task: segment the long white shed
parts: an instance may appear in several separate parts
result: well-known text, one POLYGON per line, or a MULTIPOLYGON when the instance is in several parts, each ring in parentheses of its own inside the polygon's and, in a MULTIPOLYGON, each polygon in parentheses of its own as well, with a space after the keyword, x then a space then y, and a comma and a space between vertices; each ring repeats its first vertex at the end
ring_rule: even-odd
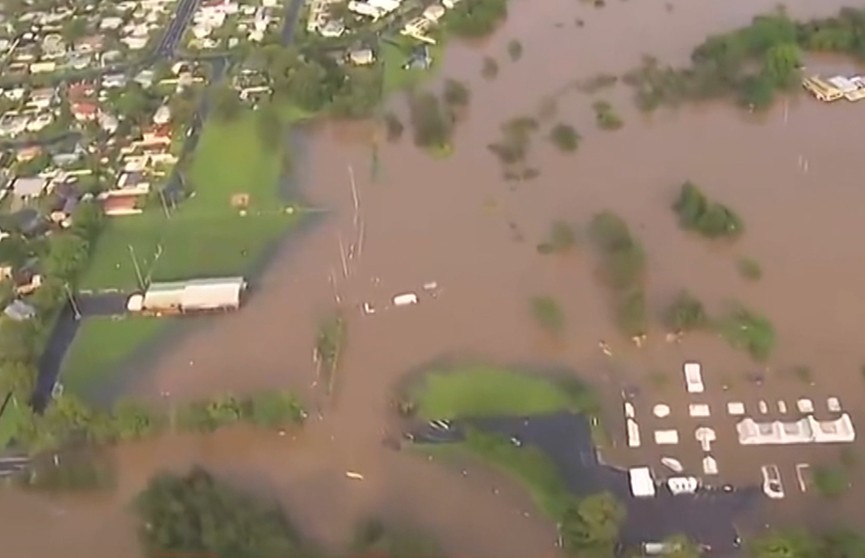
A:
POLYGON ((242 296, 247 287, 247 281, 242 277, 225 277, 173 282, 152 283, 144 293, 140 305, 140 310, 144 311, 165 312, 190 312, 223 309, 237 309, 240 305, 242 296))

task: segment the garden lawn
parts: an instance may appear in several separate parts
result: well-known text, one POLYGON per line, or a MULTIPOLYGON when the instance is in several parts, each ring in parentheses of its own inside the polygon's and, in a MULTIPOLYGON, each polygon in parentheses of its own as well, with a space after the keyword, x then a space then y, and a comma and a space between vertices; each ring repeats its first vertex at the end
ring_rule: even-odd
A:
POLYGON ((280 197, 279 186, 282 153, 279 147, 262 145, 254 112, 248 111, 229 123, 213 119, 207 121, 187 174, 195 193, 177 206, 168 219, 160 206, 150 207, 142 215, 111 218, 95 247, 91 262, 81 281, 81 289, 132 288, 138 285, 130 251, 131 246, 144 276, 153 280, 170 280, 204 276, 244 274, 261 256, 267 247, 281 235, 288 225, 296 221, 296 214, 288 214, 286 204, 280 197), (249 197, 247 213, 244 217, 231 204, 232 196, 246 193, 249 197))
POLYGON ((151 317, 133 317, 118 319, 107 317, 90 317, 83 321, 69 350, 63 360, 59 379, 65 390, 85 399, 94 386, 105 383, 116 373, 125 360, 148 342, 155 340, 160 331, 169 324, 170 320, 151 317))
MULTIPOLYGON (((0 415, 0 450, 6 447, 15 435, 20 429, 20 425, 24 418, 24 411, 17 400, 16 396, 12 396, 2 415, 0 415)), ((0 400, 0 405, 6 396, 4 395, 0 400)))
POLYGON ((434 369, 426 374, 422 383, 414 387, 411 393, 420 416, 427 419, 446 419, 460 417, 531 415, 569 410, 577 411, 584 410, 590 405, 590 394, 575 381, 573 385, 551 378, 522 373, 518 371, 484 365, 466 365, 445 369, 434 369))

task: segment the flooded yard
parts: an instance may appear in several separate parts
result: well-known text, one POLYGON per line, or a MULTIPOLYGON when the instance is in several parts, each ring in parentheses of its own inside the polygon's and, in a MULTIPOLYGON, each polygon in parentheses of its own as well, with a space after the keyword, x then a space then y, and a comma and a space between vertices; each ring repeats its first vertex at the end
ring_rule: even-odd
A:
MULTIPOLYGON (((129 500, 155 469, 201 463, 282 500, 302 531, 337 549, 356 521, 374 515, 415 521, 437 535, 452 553, 513 557, 554 551, 555 528, 531 510, 528 496, 495 473, 474 469, 467 478, 412 455, 385 450, 380 439, 397 422, 387 407, 395 386, 407 372, 441 357, 469 357, 504 363, 528 362, 569 367, 601 390, 612 436, 625 445, 620 392, 624 385, 640 385, 645 415, 656 401, 672 406, 674 422, 689 420, 680 366, 690 358, 704 363, 705 401, 712 406, 718 439, 714 452, 723 476, 740 483, 758 483, 762 463, 779 465, 788 497, 763 505, 772 521, 827 521, 863 509, 853 496, 844 497, 817 520, 809 511, 817 495, 797 493, 794 464, 836 459, 838 447, 739 448, 732 420, 724 411, 727 400, 742 400, 750 410, 758 403, 811 397, 820 409, 829 395, 838 396, 856 424, 865 407, 860 327, 865 311, 865 265, 858 256, 865 191, 860 186, 858 105, 824 105, 802 96, 758 118, 725 104, 700 105, 644 116, 634 108, 630 90, 622 85, 590 97, 568 85, 601 72, 621 74, 637 65, 643 53, 684 64, 692 48, 709 34, 747 23, 754 14, 773 9, 776 1, 714 2, 610 1, 604 9, 569 0, 539 2, 513 2, 507 24, 483 45, 450 45, 437 74, 466 81, 473 95, 467 117, 458 124, 452 157, 439 161, 412 146, 408 136, 396 144, 379 143, 377 178, 371 173, 372 142, 365 130, 331 123, 309 130, 305 157, 297 162, 309 203, 334 209, 318 228, 287 243, 255 285, 255 292, 242 311, 203 323, 156 358, 152 373, 137 375, 133 392, 156 399, 162 391, 179 400, 225 391, 242 392, 277 386, 294 388, 310 403, 311 423, 295 442, 240 429, 200 439, 168 438, 117 449, 122 471, 118 493, 97 502, 73 497, 60 500, 5 492, 0 497, 3 541, 16 555, 45 558, 68 554, 98 557, 135 556, 134 530, 127 513, 129 500), (608 209, 622 216, 647 251, 647 298, 652 321, 645 346, 640 350, 617 333, 606 291, 597 282, 597 261, 588 241, 564 256, 537 253, 553 220, 564 219, 582 231, 594 213, 608 209), (767 365, 758 365, 711 333, 694 333, 678 344, 665 342, 660 316, 682 287, 692 291, 714 315, 735 299, 769 317, 777 332, 776 351, 767 365), (539 132, 529 157, 540 176, 528 182, 505 182, 498 160, 487 150, 505 120, 534 113, 554 95, 558 112, 545 126, 565 121, 584 137, 576 154, 562 154, 539 132), (746 233, 734 243, 709 242, 680 230, 671 207, 681 183, 689 179, 743 216, 746 233), (347 319, 347 341, 333 399, 324 400, 311 358, 317 322, 335 309, 339 297, 347 319), (554 342, 531 318, 529 299, 542 293, 557 297, 566 317, 563 339, 554 342), (614 105, 625 125, 615 132, 597 129, 591 103, 602 97, 614 105), (760 262, 764 278, 755 282, 742 279, 736 263, 745 256, 760 262), (496 56, 502 68, 494 81, 480 77, 484 56, 496 56), (519 62, 508 62, 506 44, 516 38, 525 46, 519 62), (359 247, 350 174, 354 174, 363 239, 359 247), (812 368, 814 387, 787 372, 797 365, 812 368), (418 304, 392 306, 394 294, 417 292, 418 304), (767 377, 763 387, 754 388, 745 376, 759 370, 767 377), (339 246, 354 246, 354 256, 343 264, 339 246), (365 482, 346 481, 345 470, 361 471, 365 482), (611 358, 598 351, 599 339, 610 343, 611 358), (378 309, 364 315, 364 302, 378 309), (434 294, 422 286, 436 281, 434 294)), ((787 1, 789 12, 798 19, 835 12, 844 2, 787 1)), ((647 443, 642 453, 613 452, 636 463, 658 459, 663 449, 647 443)), ((698 459, 699 446, 683 433, 683 461, 698 459)), ((405 119, 402 99, 393 100, 394 109, 405 119)))

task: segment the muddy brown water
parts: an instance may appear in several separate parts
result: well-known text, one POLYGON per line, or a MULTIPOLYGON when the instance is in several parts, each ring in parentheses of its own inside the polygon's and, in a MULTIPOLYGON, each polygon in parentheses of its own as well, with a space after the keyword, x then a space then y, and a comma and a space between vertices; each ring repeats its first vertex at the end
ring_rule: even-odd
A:
MULTIPOLYGON (((329 547, 340 547, 356 520, 373 515, 412 522, 430 530, 458 555, 526 556, 553 553, 554 527, 537 516, 524 491, 493 473, 473 468, 467 476, 417 457, 381 448, 382 431, 393 425, 387 406, 394 385, 411 369, 442 356, 458 355, 494 361, 566 365, 598 385, 609 402, 607 418, 621 446, 620 384, 641 383, 644 403, 667 401, 681 417, 686 404, 678 371, 684 357, 703 361, 708 393, 717 415, 732 394, 752 406, 758 395, 742 378, 756 366, 712 336, 694 336, 680 345, 665 344, 660 326, 652 328, 647 347, 638 351, 616 335, 607 296, 594 279, 594 260, 587 245, 566 257, 541 257, 534 251, 555 218, 582 224, 601 209, 612 209, 626 218, 648 252, 648 296, 656 315, 681 287, 688 287, 716 311, 735 298, 771 317, 779 338, 764 390, 768 401, 809 394, 838 395, 856 420, 865 405, 859 327, 865 315, 865 268, 859 259, 863 192, 855 105, 824 106, 802 97, 756 121, 722 104, 643 116, 634 111, 628 90, 620 86, 596 96, 611 100, 627 123, 619 132, 596 130, 588 96, 572 91, 559 97, 557 119, 575 125, 585 138, 577 155, 561 155, 538 135, 530 158, 542 175, 512 191, 485 146, 498 137, 498 126, 510 117, 534 113, 543 100, 574 80, 603 72, 623 73, 648 52, 668 62, 684 62, 693 46, 710 33, 745 24, 752 15, 772 9, 775 1, 677 1, 670 12, 661 1, 611 2, 602 10, 571 0, 514 3, 508 23, 482 47, 450 46, 440 74, 469 82, 473 103, 455 138, 456 153, 439 162, 413 148, 409 139, 381 147, 379 180, 370 179, 370 147, 359 127, 325 126, 310 134, 306 196, 315 205, 334 208, 334 215, 300 242, 291 242, 258 281, 256 294, 241 312, 210 322, 158 359, 153 374, 135 392, 155 398, 164 390, 181 399, 223 392, 288 386, 319 402, 311 358, 316 319, 333 309, 335 288, 348 309, 348 339, 334 403, 295 440, 240 429, 205 438, 169 437, 116 450, 122 465, 118 492, 101 498, 31 496, 8 490, 0 494, 4 556, 25 558, 137 556, 134 527, 128 508, 131 499, 156 469, 202 463, 246 486, 279 499, 304 532, 329 547), (679 183, 689 178, 738 211, 746 221, 747 234, 732 246, 708 244, 678 230, 668 207, 679 183), (529 316, 528 297, 547 292, 562 301, 568 317, 567 342, 553 345, 539 333, 529 316), (354 169, 366 235, 348 278, 342 277, 338 238, 347 246, 355 239, 348 166, 354 169), (739 277, 735 264, 742 255, 757 259, 763 267, 764 280, 750 284, 739 277), (800 363, 812 367, 817 386, 808 387, 782 372, 800 363), (407 291, 419 292, 421 303, 407 308, 385 308, 393 294, 407 291), (502 67, 498 79, 488 82, 480 78, 482 57, 496 55, 502 67), (525 47, 521 62, 507 62, 506 43, 517 37, 525 47), (605 358, 596 348, 599 338, 612 343, 614 358, 605 358), (668 384, 657 388, 647 380, 654 371, 667 374, 668 384), (436 299, 420 288, 427 281, 439 282, 436 299), (343 476, 346 469, 361 472, 367 479, 356 483, 343 476), (357 306, 366 300, 379 311, 364 317, 357 306), (516 243, 509 223, 514 223, 526 240, 516 243), (800 156, 809 160, 807 173, 798 164, 800 156), (721 392, 721 383, 731 383, 731 395, 721 392)), ((838 448, 748 450, 733 443, 732 421, 718 418, 718 459, 722 473, 739 483, 758 480, 760 463, 778 462, 790 497, 765 507, 771 523, 814 518, 811 496, 798 496, 791 467, 801 458, 815 463, 837 459, 838 448)), ((845 2, 786 1, 795 17, 829 14, 845 2)), ((658 458, 658 451, 626 452, 616 447, 615 454, 634 464, 658 458)), ((831 509, 836 513, 862 511, 852 496, 831 509)), ((683 460, 697 459, 696 449, 683 443, 683 460)))

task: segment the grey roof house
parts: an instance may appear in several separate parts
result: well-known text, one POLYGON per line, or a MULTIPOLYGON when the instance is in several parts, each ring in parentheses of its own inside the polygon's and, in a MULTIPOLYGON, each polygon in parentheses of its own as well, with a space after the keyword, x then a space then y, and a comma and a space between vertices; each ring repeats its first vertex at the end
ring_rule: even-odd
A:
POLYGON ((25 321, 36 317, 36 311, 34 307, 23 301, 19 300, 15 300, 8 305, 7 305, 3 312, 5 316, 15 321, 25 321))

